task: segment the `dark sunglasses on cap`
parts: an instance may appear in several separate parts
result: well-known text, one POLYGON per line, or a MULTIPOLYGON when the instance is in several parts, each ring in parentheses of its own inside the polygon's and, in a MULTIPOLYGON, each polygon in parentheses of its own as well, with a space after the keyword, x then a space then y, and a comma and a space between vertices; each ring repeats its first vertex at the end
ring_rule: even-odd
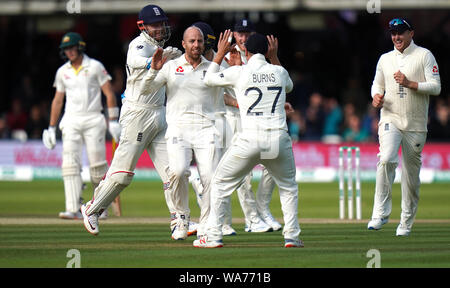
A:
POLYGON ((389 23, 389 29, 390 31, 394 31, 403 30, 403 31, 408 30, 412 30, 412 28, 410 24, 405 20, 400 18, 394 18, 396 19, 392 19, 389 23))

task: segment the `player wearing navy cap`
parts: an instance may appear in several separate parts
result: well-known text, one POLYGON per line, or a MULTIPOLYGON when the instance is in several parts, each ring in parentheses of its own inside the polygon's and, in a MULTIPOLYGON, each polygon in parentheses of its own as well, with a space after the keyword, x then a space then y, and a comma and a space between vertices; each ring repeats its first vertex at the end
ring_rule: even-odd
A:
POLYGON ((396 231, 396 236, 406 236, 410 234, 418 207, 420 182, 421 154, 426 141, 429 100, 429 95, 439 95, 441 88, 438 64, 430 51, 415 44, 413 40, 414 32, 412 24, 407 19, 395 18, 389 22, 389 29, 394 47, 392 51, 381 55, 376 67, 376 71, 371 91, 373 106, 381 109, 378 133, 380 146, 379 160, 377 164, 376 184, 372 217, 368 225, 368 230, 378 230, 387 222, 391 213, 392 203, 392 187, 395 176, 395 170, 398 164, 398 152, 401 145, 402 148, 402 164, 401 187, 402 193, 400 222, 396 231))

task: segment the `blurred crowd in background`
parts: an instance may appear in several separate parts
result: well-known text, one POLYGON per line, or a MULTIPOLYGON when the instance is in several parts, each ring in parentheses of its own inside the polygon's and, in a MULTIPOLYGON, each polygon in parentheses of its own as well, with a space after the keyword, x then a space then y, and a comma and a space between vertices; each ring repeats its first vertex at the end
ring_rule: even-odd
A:
MULTIPOLYGON (((372 107, 370 91, 376 64, 381 54, 394 49, 389 35, 385 28, 390 19, 397 16, 405 16, 403 12, 397 11, 376 15, 351 12, 326 12, 323 16, 325 29, 296 30, 288 25, 285 15, 274 14, 274 20, 262 18, 254 23, 259 33, 276 35, 280 40, 279 57, 294 81, 294 91, 288 95, 288 100, 296 111, 288 115, 289 132, 294 141, 320 141, 329 143, 346 142, 377 142, 379 111, 372 107)), ((40 21, 38 16, 25 19, 21 17, 0 16, 0 54, 2 66, 0 73, 1 96, 0 115, 0 139, 41 139, 43 129, 48 127, 51 103, 54 93, 53 83, 56 70, 63 64, 58 48, 61 37, 68 30, 40 31, 37 27, 40 21)), ((449 78, 450 24, 449 11, 427 11, 409 11, 406 16, 410 18, 416 30, 414 41, 419 45, 431 50, 440 66, 442 89, 441 95, 437 97, 431 96, 430 100, 428 141, 450 142, 450 101, 449 78)), ((103 63, 113 78, 112 83, 119 102, 126 83, 125 62, 128 44, 138 33, 136 25, 136 15, 88 15, 77 17, 71 30, 80 33, 87 43, 87 54, 103 63)), ((198 20, 207 22, 214 28, 217 35, 222 31, 233 26, 235 18, 246 16, 241 14, 234 18, 220 14, 169 14, 173 34, 167 45, 180 47, 183 30, 198 20)))

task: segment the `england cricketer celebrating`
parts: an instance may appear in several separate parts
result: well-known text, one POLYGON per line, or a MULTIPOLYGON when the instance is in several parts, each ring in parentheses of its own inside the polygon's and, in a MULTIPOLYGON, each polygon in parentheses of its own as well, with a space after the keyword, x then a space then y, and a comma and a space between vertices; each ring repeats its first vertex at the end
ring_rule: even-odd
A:
POLYGON ((81 161, 83 142, 85 143, 88 158, 91 181, 94 188, 98 185, 107 170, 107 165, 105 149, 105 136, 107 124, 102 113, 101 92, 106 94, 109 120, 109 132, 115 140, 119 141, 120 131, 120 126, 118 122, 119 111, 110 82, 111 78, 101 62, 87 56, 84 52, 86 45, 79 33, 69 32, 63 36, 60 46, 62 58, 69 60, 57 70, 54 85, 56 91, 51 106, 51 110, 49 128, 44 130, 42 138, 44 145, 49 149, 53 149, 56 144, 56 125, 59 119, 65 98, 65 110, 59 126, 62 132, 63 151, 62 162, 62 173, 64 185, 66 211, 59 214, 59 218, 68 219, 82 218, 80 210, 82 192, 81 161))
POLYGON ((377 164, 376 184, 372 219, 368 224, 368 230, 378 230, 387 222, 391 213, 392 201, 392 186, 395 176, 395 170, 398 164, 398 155, 399 147, 402 146, 402 164, 401 187, 402 193, 400 222, 396 231, 396 236, 406 236, 410 234, 418 206, 420 181, 421 155, 426 139, 429 99, 429 95, 439 95, 441 88, 438 64, 430 51, 415 44, 413 40, 414 32, 411 22, 397 17, 389 22, 389 29, 394 46, 394 50, 382 55, 377 64, 375 76, 371 90, 373 106, 381 109, 378 133, 380 145, 379 160, 377 164))
MULTIPOLYGON (((275 183, 265 167, 263 165, 262 174, 256 195, 252 192, 251 182, 252 172, 248 175, 243 183, 237 190, 239 200, 245 216, 245 232, 262 232, 277 231, 282 228, 281 224, 272 216, 269 206, 272 196, 275 183)), ((245 44, 250 35, 256 32, 252 23, 249 19, 241 19, 234 25, 233 36, 236 41, 235 49, 239 52, 242 65, 247 63, 247 59, 245 55, 245 44)), ((233 102, 227 99, 226 114, 225 116, 232 135, 241 131, 241 121, 238 107, 236 107, 237 101, 233 102)), ((272 36, 268 36, 269 46, 267 55, 270 62, 275 65, 281 65, 277 56, 278 40, 272 36)), ((231 89, 225 89, 232 99, 236 98, 235 92, 231 89)), ((230 52, 226 57, 231 57, 230 52)), ((227 67, 227 63, 222 64, 227 67)), ((231 141, 226 144, 230 145, 231 141)), ((291 104, 285 103, 289 106, 291 104)))
MULTIPOLYGON (((166 63, 162 57, 160 48, 155 54, 149 73, 144 77, 143 89, 147 91, 153 91, 165 86, 167 98, 167 111, 166 118, 168 126, 166 134, 167 148, 169 152, 169 164, 174 183, 190 175, 190 163, 194 155, 203 188, 201 199, 199 224, 197 230, 197 236, 203 235, 206 222, 210 209, 210 182, 220 157, 217 152, 217 131, 214 125, 216 97, 221 97, 219 88, 206 86, 203 80, 205 74, 211 62, 206 60, 202 55, 204 48, 204 39, 202 31, 197 27, 191 26, 184 31, 182 44, 185 52, 182 56, 166 63), (155 61, 157 55, 159 59, 155 61)), ((173 200, 177 210, 181 209, 182 214, 189 215, 188 187, 183 186, 174 196, 173 200)), ((176 229, 186 229, 180 227, 176 229)))
MULTIPOLYGON (((111 164, 104 178, 96 190, 93 198, 80 208, 84 218, 84 225, 88 232, 94 235, 99 234, 98 216, 132 181, 136 164, 144 150, 147 151, 156 169, 164 184, 166 200, 169 209, 174 211, 169 190, 168 161, 166 146, 164 136, 167 125, 165 119, 165 109, 164 105, 165 95, 165 89, 158 89, 149 93, 141 89, 142 81, 150 66, 154 52, 170 38, 170 28, 168 24, 168 18, 162 9, 155 5, 148 5, 140 10, 137 24, 141 31, 140 35, 129 44, 126 63, 127 81, 121 113, 120 122, 123 128, 119 144, 111 164)), ((164 50, 165 57, 172 59, 182 54, 177 48, 169 47, 164 50)), ((186 237, 186 235, 180 235, 173 233, 172 238, 176 239, 186 237)))
POLYGON ((267 37, 257 33, 251 35, 246 42, 245 48, 248 65, 234 66, 219 72, 220 63, 230 47, 228 40, 231 31, 227 30, 219 37, 218 51, 205 76, 204 82, 209 86, 231 87, 235 90, 241 116, 242 130, 235 138, 232 145, 222 158, 213 177, 211 195, 211 209, 206 228, 206 234, 193 242, 193 246, 201 248, 211 248, 222 247, 222 228, 225 211, 232 193, 242 182, 255 165, 263 164, 271 174, 279 187, 281 202, 285 225, 283 231, 283 235, 285 239, 284 247, 303 247, 303 242, 299 240, 300 228, 297 217, 298 201, 298 186, 295 180, 296 170, 293 155, 291 138, 287 132, 286 116, 284 108, 286 93, 292 91, 293 83, 284 67, 268 64, 265 58, 268 48, 268 42, 267 37))

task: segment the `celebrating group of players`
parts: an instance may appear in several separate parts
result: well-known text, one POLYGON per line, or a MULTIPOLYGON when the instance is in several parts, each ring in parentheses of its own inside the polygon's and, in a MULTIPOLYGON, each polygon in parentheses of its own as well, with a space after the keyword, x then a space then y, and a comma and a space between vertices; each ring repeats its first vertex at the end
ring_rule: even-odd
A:
MULTIPOLYGON (((83 53, 85 44, 79 35, 71 32, 64 36, 60 46, 62 54, 69 61, 58 69, 54 85, 56 89, 51 111, 50 126, 43 133, 44 146, 52 150, 56 143, 55 128, 66 96, 65 112, 59 126, 62 132, 63 148, 62 173, 66 198, 66 211, 59 214, 61 218, 83 218, 85 229, 95 236, 99 233, 99 219, 124 188, 131 183, 137 162, 143 152, 147 150, 164 185, 165 199, 171 215, 172 240, 183 240, 193 234, 198 234, 193 246, 203 248, 223 247, 222 236, 237 234, 231 226, 231 209, 230 196, 236 189, 245 218, 245 232, 265 232, 282 229, 281 225, 270 213, 269 207, 275 183, 278 187, 284 223, 283 231, 284 247, 303 247, 298 220, 298 186, 295 180, 296 171, 291 142, 286 123, 286 112, 293 111, 285 96, 293 89, 293 82, 277 57, 278 39, 271 35, 265 36, 255 32, 250 21, 244 19, 235 24, 234 31, 226 30, 217 38, 209 24, 202 22, 196 22, 184 31, 182 43, 184 54, 177 47, 163 47, 171 35, 167 16, 161 8, 155 5, 148 5, 140 11, 137 24, 141 32, 129 45, 126 64, 127 80, 120 115, 109 82, 111 78, 101 63, 83 53), (93 198, 82 206, 80 202, 82 187, 81 172, 81 146, 86 143, 92 183, 95 189, 93 198), (119 144, 109 168, 105 159, 105 141, 106 123, 102 114, 101 91, 107 96, 109 131, 119 144), (199 223, 190 221, 189 194, 190 164, 195 159, 199 177, 191 179, 200 209, 199 223), (251 171, 258 164, 262 164, 262 177, 255 197, 251 188, 251 171)), ((398 161, 397 151, 402 147, 402 213, 396 236, 406 236, 410 234, 418 206, 420 180, 421 154, 426 139, 429 95, 439 95, 441 88, 438 64, 430 51, 415 44, 413 26, 405 19, 397 18, 388 23, 394 50, 380 56, 372 89, 373 107, 382 108, 379 127, 380 149, 372 218, 368 225, 368 230, 378 230, 387 223, 391 212, 391 190, 398 161)))
POLYGON ((289 111, 293 108, 286 102, 286 93, 292 90, 293 84, 286 70, 281 66, 277 56, 278 43, 276 38, 255 33, 251 21, 244 19, 235 24, 234 31, 226 30, 217 38, 208 23, 196 22, 184 31, 182 43, 184 54, 176 47, 163 47, 171 34, 166 13, 157 5, 147 5, 140 11, 137 24, 141 32, 129 45, 126 64, 127 79, 118 126, 118 109, 108 90, 110 77, 102 64, 83 53, 85 44, 79 35, 71 32, 64 36, 60 46, 62 53, 69 61, 58 70, 55 82, 56 92, 52 105, 52 118, 49 129, 44 130, 43 143, 50 149, 54 148, 56 124, 62 108, 62 100, 66 95, 66 109, 60 125, 63 139, 63 176, 66 198, 66 211, 60 214, 61 218, 83 218, 85 229, 95 236, 99 233, 99 219, 122 190, 131 183, 137 162, 143 152, 147 151, 164 184, 165 199, 171 215, 172 240, 183 240, 196 233, 195 247, 223 247, 222 236, 237 234, 231 226, 231 193, 236 189, 245 217, 245 232, 266 232, 282 229, 281 225, 270 213, 269 207, 275 183, 279 186, 283 214, 285 247, 303 247, 297 215, 298 190, 295 178, 295 168, 291 141, 287 131, 285 109, 289 111), (109 131, 118 144, 110 166, 106 171, 104 147, 106 123, 94 122, 94 117, 102 117, 101 89, 108 98, 109 131), (91 175, 95 190, 92 199, 83 205, 80 201, 82 186, 80 173, 82 140, 86 142, 91 175), (189 192, 190 163, 195 160, 199 177, 190 177, 200 209, 199 223, 190 221, 189 192), (251 188, 252 168, 262 164, 262 178, 255 197, 251 188), (100 151, 90 152, 96 146, 100 151), (234 37, 236 44, 231 44, 234 37))

